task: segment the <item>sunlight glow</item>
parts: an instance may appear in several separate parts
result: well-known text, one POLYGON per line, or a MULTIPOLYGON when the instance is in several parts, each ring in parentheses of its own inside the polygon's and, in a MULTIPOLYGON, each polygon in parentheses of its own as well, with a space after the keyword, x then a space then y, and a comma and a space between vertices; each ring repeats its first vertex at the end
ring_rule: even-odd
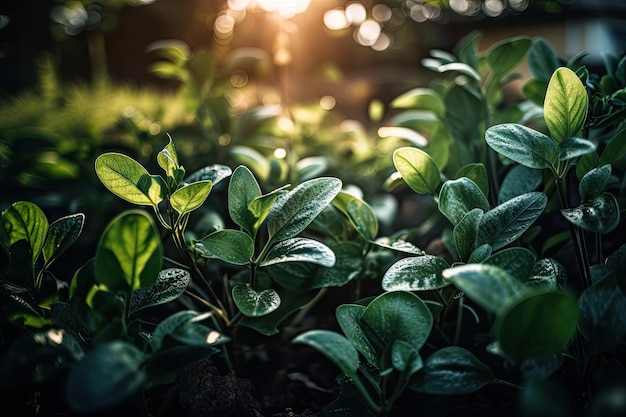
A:
POLYGON ((286 19, 305 12, 309 7, 311 0, 255 0, 261 8, 267 12, 273 12, 278 13, 279 16, 286 19))
POLYGON ((321 108, 325 110, 330 110, 334 108, 336 104, 336 101, 334 97, 329 95, 322 96, 319 103, 321 108))
POLYGON ((373 20, 367 20, 359 26, 356 35, 356 39, 358 43, 364 46, 372 46, 376 43, 379 38, 381 34, 382 29, 380 23, 373 20))
POLYGON ((352 2, 347 5, 345 9, 345 13, 347 18, 351 24, 358 25, 362 23, 366 20, 367 14, 365 7, 361 3, 357 2, 352 2))
POLYGON ((283 148, 278 148, 274 150, 274 157, 278 159, 284 159, 287 155, 287 153, 285 149, 283 148))
POLYGON ((344 10, 340 8, 335 8, 337 9, 332 9, 325 12, 323 20, 326 27, 331 30, 341 30, 346 28, 350 26, 350 22, 344 10))

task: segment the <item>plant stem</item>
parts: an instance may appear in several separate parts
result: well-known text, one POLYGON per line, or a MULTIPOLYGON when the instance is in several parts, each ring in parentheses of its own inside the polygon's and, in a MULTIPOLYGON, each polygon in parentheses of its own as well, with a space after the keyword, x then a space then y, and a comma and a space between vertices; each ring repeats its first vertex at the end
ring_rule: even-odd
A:
POLYGON ((458 345, 459 343, 462 325, 463 309, 464 301, 463 303, 464 298, 462 295, 459 299, 457 307, 458 308, 457 313, 457 318, 454 338, 453 341, 453 345, 458 345))

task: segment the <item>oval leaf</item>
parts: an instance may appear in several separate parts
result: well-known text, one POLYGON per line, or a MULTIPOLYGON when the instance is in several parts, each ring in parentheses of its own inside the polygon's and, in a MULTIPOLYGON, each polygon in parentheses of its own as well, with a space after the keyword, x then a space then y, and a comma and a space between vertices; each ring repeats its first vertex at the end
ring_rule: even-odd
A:
POLYGON ((25 201, 19 201, 14 203, 2 213, 0 233, 0 241, 5 252, 11 254, 11 247, 18 241, 25 241, 30 249, 31 265, 34 265, 44 246, 48 229, 48 221, 44 213, 38 206, 33 203, 25 201))
POLYGON ((331 361, 344 373, 350 378, 355 378, 359 364, 358 352, 348 339, 338 333, 327 330, 311 330, 299 335, 293 339, 292 343, 301 343, 312 347, 325 356, 331 361))
POLYGON ((484 263, 500 267, 508 272, 521 282, 526 282, 531 274, 532 273, 536 258, 533 252, 525 248, 519 247, 513 247, 502 250, 486 259, 484 263))
POLYGON ((176 190, 170 197, 169 202, 172 208, 178 212, 181 216, 190 212, 196 209, 202 205, 208 196, 212 188, 212 182, 208 180, 200 181, 188 184, 176 190))
POLYGON ((236 168, 231 177, 228 189, 228 208, 230 216, 233 221, 250 235, 254 235, 256 217, 249 210, 250 203, 256 198, 261 196, 261 189, 251 171, 246 166, 240 166, 236 168))
POLYGON ((43 249, 43 253, 46 266, 48 266, 71 246, 78 238, 81 234, 85 218, 84 214, 80 213, 78 214, 66 216, 57 220, 50 225, 43 249))
POLYGON ((431 157, 425 152, 416 148, 404 147, 396 150, 393 154, 393 162, 396 169, 410 188, 420 194, 428 194, 435 195, 437 189, 441 182, 439 169, 431 157))
POLYGON ((505 305, 497 315, 493 327, 494 337, 498 342, 501 349, 507 357, 516 362, 526 359, 541 358, 553 354, 560 353, 570 342, 575 332, 578 319, 578 307, 573 296, 566 292, 549 291, 551 292, 530 293, 505 305))
POLYGON ((324 208, 328 204, 333 200, 342 187, 342 181, 336 178, 318 178, 304 182, 285 194, 279 196, 272 207, 267 217, 267 226, 271 241, 275 242, 287 239, 295 236, 304 230, 324 208))
POLYGON ((370 364, 377 366, 377 356, 375 351, 362 328, 360 324, 361 317, 365 309, 365 307, 361 305, 351 304, 345 304, 338 307, 335 312, 337 321, 343 333, 357 350, 361 353, 370 364))
POLYGON ((480 222, 477 239, 477 245, 481 245, 487 243, 491 245, 494 251, 499 249, 513 242, 525 232, 536 220, 542 214, 547 202, 547 196, 540 192, 530 192, 514 198, 503 203, 490 210, 483 215, 480 222))
POLYGON ((445 269, 449 268, 449 264, 444 260, 436 256, 428 255, 423 256, 403 258, 392 265, 385 273, 382 279, 382 288, 386 291, 422 291, 438 289, 450 284, 442 278, 441 272, 445 269))
POLYGON ((477 209, 470 210, 458 223, 453 230, 453 238, 457 252, 461 261, 467 261, 474 247, 475 242, 480 221, 484 213, 483 210, 476 208, 477 209))
POLYGON ((523 165, 515 165, 507 174, 502 183, 498 197, 499 204, 509 200, 522 194, 534 191, 542 184, 542 171, 537 169, 530 168, 523 165))
POLYGON ((610 179, 612 168, 610 164, 606 164, 600 167, 592 169, 584 175, 579 184, 579 191, 580 197, 583 202, 591 201, 595 198, 600 196, 603 192, 610 179))
POLYGON ((572 137, 568 137, 558 144, 558 157, 560 161, 570 160, 595 151, 596 147, 594 143, 588 140, 572 137))
POLYGON ((487 144, 497 152, 506 157, 520 164, 530 168, 541 169, 551 168, 557 161, 557 146, 552 139, 542 133, 528 127, 518 124, 506 123, 493 126, 487 129, 485 136, 487 144))
POLYGON ((469 178, 463 177, 458 179, 446 181, 442 187, 439 196, 439 211, 446 216, 453 225, 457 225, 466 214, 472 210, 477 208, 483 210, 481 211, 486 212, 491 208, 485 195, 479 187, 469 178))
POLYGON ((565 139, 576 135, 582 127, 587 114, 588 102, 588 97, 584 86, 578 76, 571 69, 564 67, 560 67, 553 74, 549 82, 544 103, 544 117, 551 136, 557 143, 561 142, 565 139))
POLYGON ((260 265, 262 267, 285 262, 306 262, 328 267, 332 267, 335 263, 335 254, 328 246, 318 241, 305 238, 292 238, 278 243, 270 249, 265 259, 260 265))
POLYGON ((486 385, 494 382, 494 376, 490 368, 479 360, 470 352, 463 348, 455 346, 449 346, 436 351, 425 360, 422 368, 415 376, 411 383, 410 388, 421 393, 435 395, 461 395, 474 392, 486 385))
POLYGON ((266 315, 277 309, 281 303, 280 295, 273 289, 268 289, 258 292, 248 285, 238 285, 233 288, 232 292, 233 300, 242 313, 246 316, 255 317, 266 315))
POLYGON ((133 159, 125 155, 117 153, 106 153, 99 156, 95 162, 95 168, 97 176, 106 188, 119 197, 134 204, 141 205, 152 206, 156 209, 158 205, 163 199, 164 191, 161 183, 156 177, 150 176, 148 172, 143 166, 133 159))
POLYGON ((149 307, 166 303, 174 300, 184 293, 191 281, 191 276, 189 272, 178 268, 170 268, 160 272, 156 281, 150 288, 139 288, 133 291, 130 302, 130 313, 149 307))
POLYGON ((95 272, 96 280, 110 289, 122 290, 128 292, 141 287, 150 287, 156 280, 161 269, 163 258, 163 250, 159 234, 153 219, 144 212, 137 210, 131 210, 121 214, 114 218, 104 231, 97 248, 95 259, 95 272))
POLYGON ((212 233, 202 239, 200 243, 201 246, 197 245, 196 246, 202 256, 209 258, 216 258, 235 265, 244 265, 250 263, 254 253, 254 241, 245 233, 237 230, 227 229, 223 229, 212 233))
POLYGON ((546 289, 553 289, 564 288, 567 281, 567 272, 563 265, 550 258, 544 258, 535 263, 526 284, 535 288, 546 289))
POLYGON ((522 293, 526 290, 525 286, 515 277, 503 269, 495 265, 483 264, 467 264, 443 270, 442 274, 444 278, 451 281, 458 289, 462 291, 475 302, 486 310, 492 313, 496 313, 509 299, 522 293))
POLYGON ((374 240, 378 232, 378 221, 376 216, 372 209, 368 204, 356 197, 346 192, 339 192, 332 202, 332 204, 347 216, 359 234, 365 239, 369 241, 374 240))

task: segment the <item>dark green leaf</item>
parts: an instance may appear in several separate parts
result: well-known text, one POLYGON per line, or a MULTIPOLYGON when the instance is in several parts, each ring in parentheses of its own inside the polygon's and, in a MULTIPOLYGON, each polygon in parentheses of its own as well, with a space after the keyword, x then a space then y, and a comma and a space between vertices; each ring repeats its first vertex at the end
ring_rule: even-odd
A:
POLYGON ((232 174, 231 168, 227 166, 218 164, 213 164, 200 169, 196 171, 186 178, 186 183, 192 183, 200 181, 211 181, 214 186, 224 179, 228 177, 232 174))
POLYGON ((564 267, 559 263, 553 259, 545 258, 536 262, 533 267, 530 277, 528 278, 527 285, 537 288, 546 289, 555 289, 564 288, 567 281, 567 273, 564 267))
POLYGON ((81 234, 85 218, 84 214, 80 213, 78 214, 66 216, 57 220, 50 225, 43 249, 45 263, 48 267, 75 242, 81 234))
POLYGON ((336 287, 340 287, 359 276, 363 267, 363 254, 361 246, 353 242, 340 242, 329 246, 335 254, 336 261, 332 268, 320 268, 315 276, 310 288, 336 287))
POLYGON ((484 214, 483 210, 477 208, 469 211, 458 223, 453 230, 453 236, 457 252, 461 261, 467 261, 470 255, 473 250, 476 239, 479 224, 483 214, 484 214))
POLYGON ((523 293, 526 289, 522 282, 505 270, 495 265, 483 264, 467 264, 450 268, 442 272, 444 278, 451 281, 458 289, 462 291, 475 302, 486 310, 492 313, 496 313, 507 301, 523 293))
POLYGON ((497 314, 493 327, 494 338, 498 341, 500 347, 507 357, 516 362, 532 358, 540 358, 563 351, 570 342, 575 332, 578 319, 578 309, 575 298, 569 293, 557 291, 539 292, 531 292, 513 299, 504 305, 497 314))
POLYGON ((294 338, 292 342, 305 344, 315 349, 324 355, 331 361, 344 373, 351 378, 355 378, 359 363, 359 359, 357 350, 348 339, 338 333, 327 330, 312 330, 301 334, 294 338))
POLYGON ((307 181, 299 185, 295 188, 287 193, 279 196, 272 207, 267 217, 267 226, 271 241, 276 242, 284 240, 295 236, 304 230, 324 208, 327 204, 331 202, 340 190, 343 184, 340 179, 330 178, 319 178, 307 181))
POLYGON ((355 304, 343 304, 336 308, 335 312, 337 321, 344 334, 351 343, 364 357, 371 365, 378 366, 377 357, 376 353, 365 333, 361 327, 360 322, 362 315, 366 307, 355 304))
POLYGON ((306 238, 292 238, 280 242, 273 246, 259 266, 263 267, 285 262, 304 262, 311 263, 327 267, 332 267, 335 263, 335 254, 328 246, 318 241, 306 238))
POLYGON ((423 361, 417 350, 412 346, 405 342, 397 339, 392 345, 391 358, 392 364, 395 369, 400 372, 405 372, 408 378, 409 377, 414 374, 423 367, 423 361))
POLYGON ((468 260, 468 263, 480 263, 486 260, 490 256, 491 256, 493 252, 493 248, 488 244, 482 244, 475 248, 471 253, 468 260))
POLYGON ((579 138, 569 137, 562 140, 558 145, 558 157, 560 161, 570 160, 595 151, 596 147, 595 147, 594 143, 588 140, 579 138))
POLYGON ((369 303, 362 315, 361 319, 382 342, 384 346, 391 345, 397 340, 404 341, 418 351, 425 343, 431 331, 433 320, 432 316, 428 308, 421 299, 412 293, 401 291, 394 291, 381 294, 369 303))
POLYGON ((600 196, 604 192, 605 188, 609 181, 612 170, 610 163, 596 168, 592 169, 584 175, 579 184, 579 191, 580 197, 583 202, 588 202, 600 196))
POLYGON ((255 226, 256 218, 253 213, 249 210, 250 203, 256 198, 261 196, 261 189, 251 171, 246 166, 240 166, 236 168, 231 177, 228 190, 228 208, 231 219, 251 236, 254 236, 256 230, 255 226))
POLYGON ((202 314, 195 311, 187 310, 182 310, 170 315, 159 323, 152 334, 150 342, 153 351, 158 351, 162 349, 164 345, 166 337, 170 337, 181 328, 188 325, 205 319, 210 316, 210 313, 206 313, 202 314))
POLYGON ((486 385, 494 382, 494 376, 490 368, 479 360, 469 351, 461 347, 449 346, 436 351, 425 360, 424 365, 418 372, 411 383, 410 388, 420 393, 436 395, 460 395, 474 392, 486 385))
POLYGON ((371 207, 366 203, 360 199, 346 192, 339 192, 332 202, 332 204, 348 217, 350 221, 360 235, 365 239, 369 241, 374 240, 378 232, 378 221, 376 216, 371 207))
POLYGON ((184 293, 191 281, 191 276, 189 272, 185 270, 177 268, 169 268, 160 272, 156 281, 150 288, 138 288, 133 291, 130 302, 130 312, 132 313, 141 309, 166 303, 174 300, 184 293))
POLYGON ((456 178, 466 177, 473 181, 480 189, 487 198, 489 195, 489 187, 487 171, 483 163, 473 163, 463 166, 456 174, 456 178))
POLYGON ((442 278, 441 273, 444 269, 449 268, 449 264, 444 260, 436 256, 428 255, 423 256, 403 258, 392 265, 385 273, 382 279, 382 288, 386 291, 424 291, 438 289, 450 284, 442 278))
POLYGON ((536 258, 533 252, 525 248, 519 247, 512 247, 500 251, 486 259, 483 263, 497 266, 507 271, 521 282, 526 282, 531 274, 536 258))
POLYGON ((534 191, 542 184, 542 174, 541 170, 530 168, 523 165, 515 165, 507 174, 501 185, 498 200, 500 204, 513 198, 526 193, 534 191))
POLYGON ((523 234, 536 220, 542 214, 547 202, 547 196, 540 192, 531 192, 519 196, 505 202, 488 211, 482 217, 479 226, 476 245, 480 245, 486 243, 490 244, 495 251, 513 242, 523 234))
POLYGON ((479 187, 470 178, 462 177, 458 179, 446 181, 441 188, 439 195, 439 211, 446 216, 453 225, 457 225, 466 214, 474 209, 480 209, 485 213, 491 208, 485 195, 479 187))
POLYGON ((250 263, 254 253, 254 242, 248 234, 237 230, 227 229, 223 229, 212 233, 201 240, 200 245, 196 243, 196 247, 202 256, 210 258, 217 258, 229 263, 237 265, 244 265, 250 263))
POLYGON ((551 138, 531 128, 517 124, 506 123, 493 126, 487 129, 485 136, 488 145, 496 151, 506 157, 520 164, 530 168, 541 169, 551 168, 557 161, 557 146, 551 138))
POLYGON ((146 382, 146 374, 142 367, 144 355, 138 348, 126 342, 120 341, 98 343, 84 358, 73 367, 67 381, 68 404, 73 411, 79 413, 91 413, 103 411, 118 405, 129 398, 140 390, 146 382))
POLYGON ((525 57, 528 50, 531 46, 532 40, 527 37, 513 37, 494 43, 485 53, 487 58, 487 62, 492 72, 492 78, 489 82, 498 83, 502 77, 520 65, 525 57))
POLYGON ((14 203, 2 213, 0 233, 0 243, 7 254, 11 254, 11 247, 16 243, 22 240, 25 241, 30 249, 30 265, 34 265, 44 247, 48 230, 48 221, 44 213, 36 204, 25 201, 19 201, 14 203))
POLYGON ((612 194, 605 192, 591 201, 586 202, 575 208, 569 209, 562 209, 561 212, 567 220, 584 230, 602 234, 609 233, 617 227, 620 217, 620 210, 619 205, 616 199, 612 194))
POLYGON ((536 78, 543 81, 548 82, 554 72, 561 64, 560 59, 548 41, 542 38, 535 38, 533 42, 528 54, 528 65, 532 75, 536 78))

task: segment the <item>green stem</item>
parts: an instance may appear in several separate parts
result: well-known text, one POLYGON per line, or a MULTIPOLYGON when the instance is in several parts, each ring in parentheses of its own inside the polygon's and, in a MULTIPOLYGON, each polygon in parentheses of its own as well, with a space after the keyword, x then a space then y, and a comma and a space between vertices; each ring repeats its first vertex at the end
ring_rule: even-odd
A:
POLYGON ((459 298, 457 314, 457 318, 454 338, 453 341, 453 345, 456 345, 455 346, 459 344, 462 326, 462 321, 464 304, 463 299, 464 301, 464 296, 459 297, 459 298))

